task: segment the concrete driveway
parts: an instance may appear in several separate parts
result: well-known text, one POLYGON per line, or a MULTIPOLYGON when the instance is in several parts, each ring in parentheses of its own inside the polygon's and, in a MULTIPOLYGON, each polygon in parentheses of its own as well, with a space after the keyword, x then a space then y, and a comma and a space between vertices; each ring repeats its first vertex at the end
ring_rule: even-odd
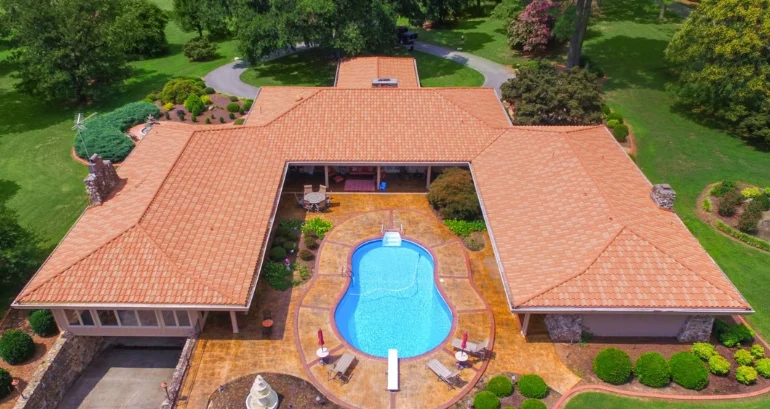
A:
POLYGON ((57 409, 158 409, 166 396, 160 385, 162 381, 171 381, 174 369, 181 354, 181 349, 166 348, 162 349, 142 348, 111 348, 97 356, 83 374, 68 391, 57 409))

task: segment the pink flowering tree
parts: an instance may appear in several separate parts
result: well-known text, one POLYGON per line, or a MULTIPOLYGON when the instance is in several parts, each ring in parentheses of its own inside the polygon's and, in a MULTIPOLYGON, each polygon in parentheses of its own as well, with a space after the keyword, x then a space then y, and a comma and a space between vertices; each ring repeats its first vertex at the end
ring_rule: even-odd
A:
POLYGON ((513 48, 521 49, 526 52, 537 52, 544 51, 551 37, 552 18, 550 14, 551 9, 558 6, 550 0, 533 0, 518 17, 513 19, 508 27, 509 45, 513 48))

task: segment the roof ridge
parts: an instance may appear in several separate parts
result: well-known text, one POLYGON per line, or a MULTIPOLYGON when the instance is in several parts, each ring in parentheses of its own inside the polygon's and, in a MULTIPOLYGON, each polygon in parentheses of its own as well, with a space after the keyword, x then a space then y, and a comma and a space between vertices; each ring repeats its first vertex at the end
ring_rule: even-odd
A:
POLYGON ((322 92, 328 91, 329 90, 342 89, 344 88, 328 87, 320 88, 316 90, 310 95, 289 109, 277 116, 271 120, 263 124, 259 125, 254 125, 253 127, 257 127, 266 128, 285 116, 291 112, 315 97, 322 92))
MULTIPOLYGON (((500 128, 494 127, 490 125, 483 120, 453 101, 442 94, 438 89, 424 88, 412 88, 414 89, 423 90, 427 90, 429 89, 442 98, 458 108, 469 115, 473 118, 478 121, 484 126, 491 129, 502 129, 500 128)), ((507 129, 507 127, 503 129, 507 129)))
POLYGON ((623 225, 607 240, 607 242, 597 251, 595 256, 591 257, 591 260, 586 267, 571 275, 564 279, 557 282, 553 285, 536 293, 535 294, 524 299, 518 305, 520 306, 559 287, 572 280, 586 273, 606 251, 615 241, 622 232, 626 230, 627 226, 623 225))
POLYGON ((500 134, 499 134, 491 141, 485 146, 481 149, 482 150, 475 155, 473 155, 469 160, 472 164, 475 159, 484 153, 494 144, 505 134, 506 134, 509 128, 492 128, 495 129, 501 129, 500 134))
MULTIPOLYGON (((182 273, 190 279, 215 292, 225 299, 232 301, 234 300, 230 297, 225 295, 219 287, 202 281, 198 279, 192 274, 188 274, 186 269, 182 269, 157 243, 147 231, 139 223, 135 227, 145 236, 150 243, 170 264, 176 271, 182 273)), ((237 304, 236 300, 233 304, 237 304)))

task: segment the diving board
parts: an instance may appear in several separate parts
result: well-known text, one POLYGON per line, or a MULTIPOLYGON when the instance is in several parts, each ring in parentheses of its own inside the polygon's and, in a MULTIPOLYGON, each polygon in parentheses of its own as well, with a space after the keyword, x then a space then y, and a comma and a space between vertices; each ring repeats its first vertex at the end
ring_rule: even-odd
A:
POLYGON ((398 351, 395 349, 389 349, 388 352, 387 389, 390 391, 397 391, 399 388, 398 351))

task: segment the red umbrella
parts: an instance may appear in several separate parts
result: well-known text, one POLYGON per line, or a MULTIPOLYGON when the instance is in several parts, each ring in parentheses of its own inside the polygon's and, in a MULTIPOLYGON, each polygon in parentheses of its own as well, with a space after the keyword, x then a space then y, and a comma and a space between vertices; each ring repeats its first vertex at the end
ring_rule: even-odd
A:
POLYGON ((319 329, 318 332, 318 342, 319 346, 323 347, 324 346, 324 342, 323 333, 321 329, 319 329))
POLYGON ((461 349, 464 350, 467 348, 468 333, 467 332, 464 332, 462 339, 461 349))

